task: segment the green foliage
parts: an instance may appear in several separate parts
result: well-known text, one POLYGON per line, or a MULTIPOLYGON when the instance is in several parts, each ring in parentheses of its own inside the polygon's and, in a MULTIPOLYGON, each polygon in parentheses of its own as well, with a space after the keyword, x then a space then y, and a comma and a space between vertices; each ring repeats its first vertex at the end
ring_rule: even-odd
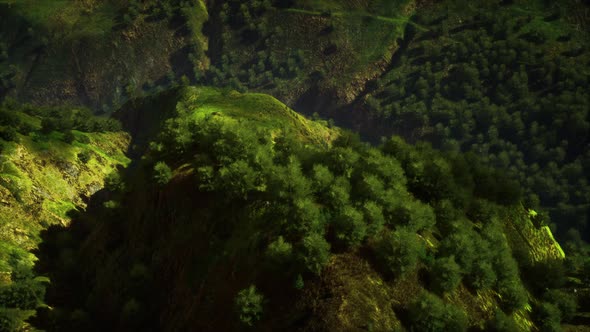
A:
POLYGON ((17 130, 12 127, 0 127, 0 139, 2 139, 9 142, 16 141, 18 137, 17 134, 17 130))
POLYGON ((465 312, 451 304, 444 303, 439 297, 427 292, 422 292, 410 306, 409 311, 412 329, 418 331, 467 331, 468 321, 465 312))
POLYGON ((543 296, 543 300, 556 306, 559 310, 561 315, 561 319, 566 322, 571 320, 574 316, 577 310, 578 305, 576 296, 569 291, 563 290, 553 289, 549 289, 543 296))
POLYGON ((416 233, 409 229, 401 228, 394 232, 390 232, 384 235, 379 241, 376 248, 376 254, 385 270, 395 276, 402 276, 406 273, 412 271, 421 258, 425 256, 425 246, 423 242, 416 233))
POLYGON ((330 257, 330 244, 326 241, 322 235, 316 233, 312 233, 303 238, 299 258, 303 265, 308 271, 319 275, 328 262, 330 257))
POLYGON ((63 141, 69 144, 73 143, 75 140, 75 136, 71 131, 67 131, 64 135, 63 139, 65 140, 63 141))
POLYGON ((20 326, 20 318, 16 310, 4 308, 0 307, 0 331, 5 332, 9 332, 16 331, 20 326))
POLYGON ((21 281, 5 286, 0 286, 0 306, 12 308, 16 308, 30 310, 36 308, 43 298, 44 294, 44 286, 32 280, 28 280, 26 281, 21 281))
POLYGON ((171 180, 172 176, 172 171, 168 165, 164 162, 157 162, 154 167, 154 175, 153 175, 155 182, 159 185, 165 185, 171 180))
POLYGON ((396 221, 415 231, 419 231, 432 228, 436 222, 435 215, 432 208, 428 205, 418 201, 404 201, 395 211, 396 215, 395 217, 396 221))
POLYGON ((284 266, 291 261, 293 249, 292 245, 288 241, 287 243, 281 235, 276 240, 270 243, 266 251, 266 255, 273 264, 278 267, 284 266))
POLYGON ((240 322, 248 326, 254 326, 256 322, 260 320, 262 316, 263 312, 264 296, 260 294, 254 285, 251 285, 247 288, 243 289, 239 291, 235 299, 235 306, 240 322))
POLYGON ((458 286, 461 281, 461 268, 455 261, 454 256, 437 258, 431 268, 430 274, 430 278, 433 290, 441 294, 444 293, 451 292, 458 286))
POLYGON ((522 266, 524 275, 527 281, 533 290, 540 292, 548 288, 553 289, 562 287, 566 281, 566 271, 563 260, 559 259, 550 259, 532 264, 527 264, 522 266))
POLYGON ((545 332, 557 332, 562 331, 561 324, 561 315, 560 311, 557 306, 546 302, 541 302, 535 309, 533 314, 535 319, 539 325, 540 331, 545 332))
POLYGON ((500 279, 498 282, 498 290, 502 300, 502 304, 506 312, 510 312, 511 313, 515 311, 523 308, 528 302, 528 295, 526 289, 522 285, 520 281, 516 277, 511 279, 500 279))
POLYGON ((446 256, 454 256, 456 261, 461 267, 464 272, 468 273, 472 270, 473 264, 477 257, 478 249, 474 240, 475 235, 472 230, 467 229, 468 225, 464 225, 464 227, 444 239, 441 243, 439 249, 439 254, 446 256))
POLYGON ((473 265, 471 273, 466 278, 469 285, 475 289, 486 289, 491 287, 497 282, 497 277, 495 271, 491 262, 484 260, 477 260, 473 265))
POLYGON ((345 244, 346 247, 356 247, 360 245, 366 236, 367 230, 367 226, 363 218, 363 214, 356 209, 350 206, 346 206, 340 211, 333 221, 333 225, 336 237, 337 240, 345 244))
POLYGON ((297 275, 294 282, 294 288, 298 290, 302 290, 304 287, 305 286, 303 278, 301 274, 297 274, 297 275))
POLYGON ((367 201, 363 204, 362 209, 365 219, 367 222, 367 236, 371 237, 375 236, 381 232, 385 223, 385 217, 384 219, 382 208, 376 203, 372 201, 367 201))
MULTIPOLYGON (((517 204, 522 197, 532 198, 537 194, 540 205, 550 208, 551 217, 559 226, 560 233, 572 227, 587 227, 588 183, 588 154, 590 126, 586 111, 589 105, 587 86, 590 53, 579 45, 586 43, 586 34, 574 30, 567 22, 580 8, 573 6, 552 6, 538 1, 526 2, 510 1, 468 9, 461 1, 444 1, 419 12, 420 22, 426 29, 415 29, 404 36, 408 44, 395 52, 399 62, 376 81, 363 101, 374 122, 363 134, 376 139, 385 132, 400 134, 415 141, 426 140, 436 148, 451 152, 466 151, 480 156, 484 164, 498 170, 481 172, 471 165, 475 195, 504 205, 517 204)), ((444 199, 453 189, 448 183, 449 177, 430 175, 445 174, 445 165, 434 158, 430 160, 424 158, 424 162, 404 165, 412 192, 424 201, 444 199)), ((468 215, 473 220, 486 222, 488 215, 480 215, 477 206, 468 215)))
POLYGON ((77 156, 80 161, 85 164, 89 162, 91 158, 91 156, 90 152, 86 151, 82 151, 84 152, 80 152, 77 156))
POLYGON ((514 319, 511 315, 507 315, 499 309, 496 309, 494 316, 487 324, 487 329, 491 331, 498 332, 510 332, 518 330, 518 326, 514 319))
POLYGON ((117 191, 121 191, 125 188, 125 184, 123 179, 122 178, 120 173, 116 171, 112 171, 114 172, 109 173, 105 179, 105 188, 106 188, 111 191, 115 192, 117 191))

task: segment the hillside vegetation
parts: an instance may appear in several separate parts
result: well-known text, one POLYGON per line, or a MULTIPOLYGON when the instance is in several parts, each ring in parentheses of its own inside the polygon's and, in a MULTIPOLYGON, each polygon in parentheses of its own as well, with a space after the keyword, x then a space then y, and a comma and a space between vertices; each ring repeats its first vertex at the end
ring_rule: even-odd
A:
POLYGON ((41 239, 38 233, 51 225, 69 225, 71 211, 85 208, 88 199, 102 188, 105 179, 111 174, 116 174, 117 167, 128 165, 130 160, 125 156, 129 136, 120 132, 102 132, 117 126, 112 120, 94 119, 88 111, 53 108, 38 108, 5 102, 0 107, 0 330, 14 330, 22 319, 32 314, 37 306, 44 303, 44 288, 48 279, 36 276, 31 269, 37 258, 28 251, 35 248, 41 239))
POLYGON ((149 111, 152 104, 169 105, 170 109, 160 109, 159 134, 148 144, 136 144, 142 157, 105 196, 93 197, 89 210, 77 214, 71 227, 53 226, 43 233, 38 268, 53 281, 46 293, 50 308, 38 310, 34 323, 48 331, 143 330, 154 326, 158 330, 241 330, 252 325, 258 330, 390 330, 402 328, 437 331, 513 327, 526 330, 534 326, 559 326, 561 320, 575 315, 575 297, 564 286, 563 254, 547 228, 534 227, 528 212, 521 207, 518 184, 479 163, 470 155, 438 153, 426 144, 411 146, 394 136, 377 149, 366 145, 353 135, 301 117, 270 96, 217 90, 203 87, 187 87, 128 104, 124 112, 149 111))
POLYGON ((0 0, 0 331, 248 331, 582 331, 590 326, 590 249, 588 233, 590 154, 590 3, 586 0, 481 0, 250 0, 0 0))
POLYGON ((208 59, 204 56, 207 49, 207 39, 201 32, 203 24, 208 18, 207 8, 202 0, 180 1, 144 1, 106 0, 64 1, 0 0, 0 96, 8 95, 25 102, 44 105, 70 104, 89 107, 101 112, 109 112, 116 109, 129 98, 139 95, 152 93, 181 79, 183 75, 192 75, 193 68, 204 70, 208 65, 208 59))

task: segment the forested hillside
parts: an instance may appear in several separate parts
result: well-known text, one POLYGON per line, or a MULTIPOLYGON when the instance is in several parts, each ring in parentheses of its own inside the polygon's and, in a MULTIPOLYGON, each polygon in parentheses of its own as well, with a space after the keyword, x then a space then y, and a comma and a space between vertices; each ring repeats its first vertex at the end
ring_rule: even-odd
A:
POLYGON ((284 331, 586 331, 590 325, 590 256, 588 216, 590 212, 590 3, 585 0, 485 0, 474 2, 462 0, 171 0, 0 0, 0 331, 240 331, 245 330, 284 331))
POLYGON ((414 147, 395 136, 376 149, 360 141, 355 135, 306 120, 270 96, 191 87, 132 102, 120 114, 138 132, 146 131, 125 114, 162 114, 157 135, 151 143, 135 145, 142 157, 107 194, 93 200, 88 211, 75 215, 72 227, 55 226, 43 233, 39 252, 39 272, 53 280, 46 297, 51 309, 40 310, 33 322, 45 329, 59 331, 144 330, 155 326, 157 330, 242 330, 250 325, 258 330, 390 330, 402 328, 424 330, 504 329, 555 328, 576 316, 576 298, 567 287, 563 253, 547 228, 532 225, 536 220, 520 205, 521 193, 517 183, 477 162, 472 156, 438 153, 425 143, 414 147))

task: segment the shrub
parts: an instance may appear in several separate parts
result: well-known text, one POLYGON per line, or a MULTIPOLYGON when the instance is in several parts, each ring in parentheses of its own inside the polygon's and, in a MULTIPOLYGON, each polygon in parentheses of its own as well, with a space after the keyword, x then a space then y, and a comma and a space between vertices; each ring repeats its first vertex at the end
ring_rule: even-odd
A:
POLYGON ((263 305, 264 299, 263 295, 259 293, 254 285, 251 285, 247 288, 243 289, 239 291, 235 299, 235 305, 236 309, 240 322, 248 326, 253 326, 256 321, 260 320, 263 312, 263 305))
POLYGON ((91 142, 91 141, 89 137, 85 135, 80 135, 77 139, 79 143, 86 144, 92 143, 91 142))
POLYGON ((551 259, 536 263, 525 267, 524 272, 526 279, 538 292, 548 288, 558 288, 564 285, 566 278, 566 271, 562 260, 551 259))
POLYGON ((157 162, 155 166, 154 167, 154 179, 158 185, 165 185, 171 180, 172 176, 172 171, 168 165, 164 162, 157 162))
POLYGON ((436 222, 435 215, 433 210, 430 206, 419 201, 406 201, 401 206, 396 209, 397 215, 397 219, 405 225, 415 231, 420 231, 425 229, 429 229, 434 226, 436 222))
POLYGON ((44 134, 48 134, 57 129, 57 124, 55 120, 50 118, 43 118, 41 122, 41 132, 44 134))
POLYGON ((91 156, 90 152, 88 151, 83 151, 79 153, 78 154, 77 156, 80 161, 85 164, 90 160, 91 156))
POLYGON ((9 142, 18 140, 17 139, 17 130, 11 127, 3 127, 5 128, 0 128, 0 139, 2 139, 9 142))

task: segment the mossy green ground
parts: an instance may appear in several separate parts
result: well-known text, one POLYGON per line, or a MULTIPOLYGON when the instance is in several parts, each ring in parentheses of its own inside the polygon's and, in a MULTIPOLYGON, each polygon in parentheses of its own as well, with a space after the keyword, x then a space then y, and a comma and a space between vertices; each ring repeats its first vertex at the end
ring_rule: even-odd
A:
POLYGON ((263 129, 270 129, 274 131, 282 129, 293 129, 297 131, 302 142, 322 145, 326 145, 338 136, 338 130, 328 128, 318 122, 312 121, 297 113, 275 98, 269 95, 256 93, 242 94, 238 92, 205 87, 189 87, 181 90, 181 99, 182 106, 192 110, 194 119, 201 119, 214 114, 223 114, 227 116, 226 121, 246 121, 246 125, 263 129))

